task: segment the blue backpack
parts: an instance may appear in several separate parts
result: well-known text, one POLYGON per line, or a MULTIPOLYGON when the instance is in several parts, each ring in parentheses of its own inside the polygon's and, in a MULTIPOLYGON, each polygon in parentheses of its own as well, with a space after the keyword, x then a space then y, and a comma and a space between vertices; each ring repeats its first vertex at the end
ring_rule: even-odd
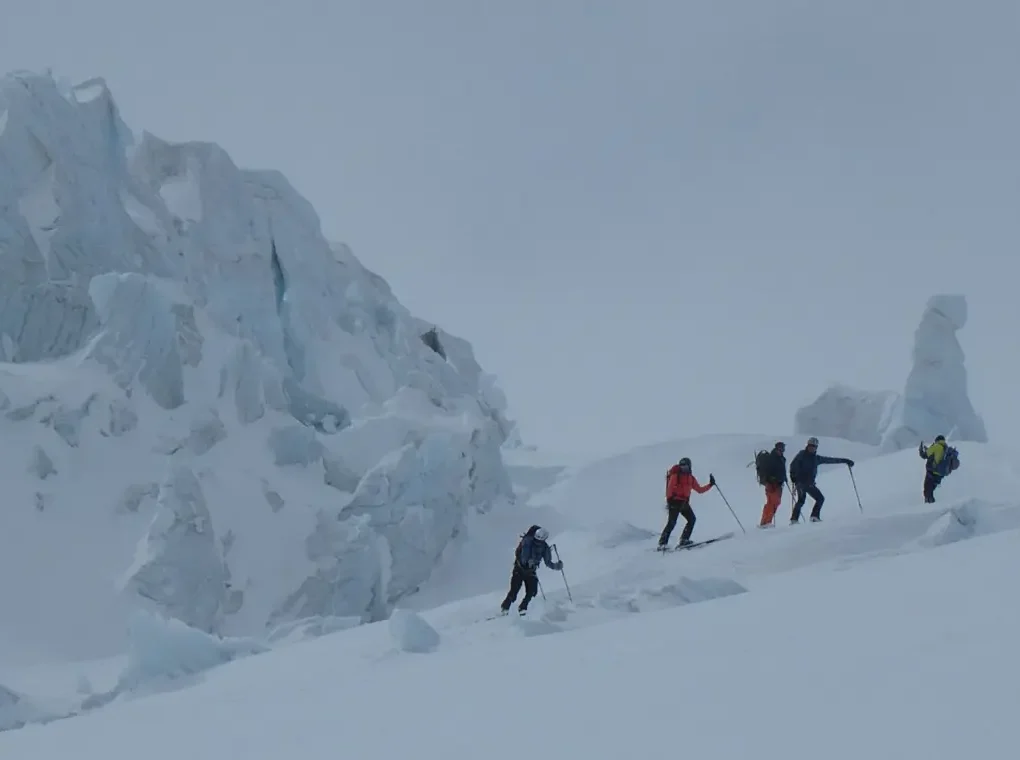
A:
POLYGON ((933 470, 934 474, 944 477, 959 468, 960 462, 958 450, 947 445, 942 460, 933 466, 933 470))

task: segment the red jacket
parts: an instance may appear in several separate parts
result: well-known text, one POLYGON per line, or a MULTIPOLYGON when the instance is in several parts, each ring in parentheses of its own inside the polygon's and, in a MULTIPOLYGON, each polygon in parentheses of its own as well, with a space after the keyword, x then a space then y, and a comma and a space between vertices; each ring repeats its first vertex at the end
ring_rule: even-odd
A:
POLYGON ((693 490, 701 494, 705 493, 711 488, 710 484, 701 485, 691 473, 682 473, 676 464, 669 470, 666 487, 666 501, 688 501, 693 490))

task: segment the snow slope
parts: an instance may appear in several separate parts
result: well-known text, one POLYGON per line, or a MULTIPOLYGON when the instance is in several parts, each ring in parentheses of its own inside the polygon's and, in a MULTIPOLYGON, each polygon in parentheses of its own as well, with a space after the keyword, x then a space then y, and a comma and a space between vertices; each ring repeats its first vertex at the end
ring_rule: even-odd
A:
POLYGON ((0 79, 0 477, 6 506, 0 522, 0 663, 107 657, 126 652, 130 615, 141 606, 210 633, 259 636, 308 618, 379 620, 429 577, 448 544, 463 531, 467 519, 514 498, 499 449, 516 436, 501 392, 479 366, 468 343, 416 318, 399 303, 384 280, 362 266, 346 247, 325 241, 313 208, 276 172, 238 169, 223 150, 209 143, 172 144, 128 129, 102 79, 65 89, 48 76, 19 73, 0 79))
MULTIPOLYGON (((963 445, 964 468, 947 480, 936 505, 923 505, 918 490, 920 461, 906 452, 878 457, 857 446, 822 440, 822 450, 856 457, 863 516, 840 468, 830 468, 819 481, 831 500, 823 523, 760 531, 749 528, 758 510, 750 475, 739 470, 759 436, 720 436, 662 444, 563 471, 560 483, 534 499, 563 522, 555 540, 564 556, 573 602, 555 573, 542 571, 547 601, 536 600, 532 617, 487 620, 504 589, 429 610, 293 644, 222 665, 159 694, 118 700, 86 715, 0 734, 0 754, 31 760, 68 755, 177 760, 181 757, 333 757, 338 750, 362 758, 474 756, 517 758, 526 740, 550 756, 607 757, 651 754, 671 743, 700 758, 765 757, 808 758, 1012 756, 1019 737, 1013 721, 1020 664, 1012 654, 1020 628, 1020 614, 1009 600, 1020 565, 1020 505, 1013 496, 1019 473, 1006 453, 978 444, 963 445), (693 457, 697 473, 712 468, 749 533, 709 547, 663 556, 650 550, 662 513, 646 494, 643 473, 662 472, 680 451, 693 457), (628 475, 636 489, 622 509, 618 493, 601 492, 628 475)), ((703 536, 735 526, 717 494, 696 501, 703 536)), ((490 562, 507 569, 509 548, 490 562)))
MULTIPOLYGON (((1017 738, 1010 722, 1020 668, 1012 654, 1020 617, 1008 600, 1020 562, 1019 470, 1012 453, 983 444, 962 444, 963 467, 944 482, 935 505, 924 505, 919 489, 923 464, 914 451, 880 455, 879 448, 822 439, 822 452, 853 457, 863 513, 844 466, 823 467, 818 483, 828 497, 821 524, 785 525, 786 503, 775 530, 755 530, 762 500, 748 463, 755 448, 775 440, 770 436, 712 436, 657 444, 597 461, 558 466, 529 451, 508 455, 511 471, 560 469, 555 484, 537 490, 512 523, 499 513, 474 518, 490 532, 450 547, 433 580, 407 599, 391 620, 323 635, 298 631, 274 641, 198 640, 195 634, 149 619, 134 629, 136 647, 114 689, 78 706, 84 715, 0 734, 0 752, 30 760, 76 752, 110 758, 277 757, 292 751, 322 757, 343 750, 365 758, 483 752, 489 757, 518 756, 517 725, 549 755, 607 757, 661 750, 663 742, 678 742, 699 757, 959 757, 966 749, 983 757, 1010 757, 1017 738), (664 516, 661 506, 664 469, 683 454, 692 457, 699 478, 713 471, 747 533, 743 534, 717 492, 695 497, 696 539, 735 530, 734 538, 692 551, 663 555, 651 551, 664 516), (504 593, 514 539, 535 518, 553 528, 571 594, 557 572, 542 570, 543 593, 527 618, 490 618, 504 593)), ((49 674, 8 668, 7 683, 29 693, 49 674)))

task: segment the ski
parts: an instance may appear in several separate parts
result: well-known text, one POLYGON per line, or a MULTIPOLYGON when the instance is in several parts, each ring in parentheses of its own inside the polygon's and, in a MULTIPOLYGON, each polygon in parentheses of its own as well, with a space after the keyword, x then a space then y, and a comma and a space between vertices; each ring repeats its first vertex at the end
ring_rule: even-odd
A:
POLYGON ((656 547, 655 550, 664 553, 688 550, 705 546, 723 540, 734 537, 736 535, 734 531, 711 538, 699 541, 683 546, 668 547, 656 547))
MULTIPOLYGON (((483 622, 509 617, 514 617, 514 614, 510 613, 498 613, 492 616, 484 618, 481 622, 483 622)), ((518 612, 515 616, 522 618, 526 618, 528 614, 522 614, 518 612)))

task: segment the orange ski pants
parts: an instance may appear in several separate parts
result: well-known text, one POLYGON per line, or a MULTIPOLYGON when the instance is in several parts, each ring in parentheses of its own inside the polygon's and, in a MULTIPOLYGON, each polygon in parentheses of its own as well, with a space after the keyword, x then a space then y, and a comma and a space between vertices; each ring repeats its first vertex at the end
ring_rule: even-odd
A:
POLYGON ((764 526, 772 523, 781 503, 782 497, 782 484, 772 484, 770 483, 765 485, 765 489, 766 501, 763 510, 760 524, 764 526))

